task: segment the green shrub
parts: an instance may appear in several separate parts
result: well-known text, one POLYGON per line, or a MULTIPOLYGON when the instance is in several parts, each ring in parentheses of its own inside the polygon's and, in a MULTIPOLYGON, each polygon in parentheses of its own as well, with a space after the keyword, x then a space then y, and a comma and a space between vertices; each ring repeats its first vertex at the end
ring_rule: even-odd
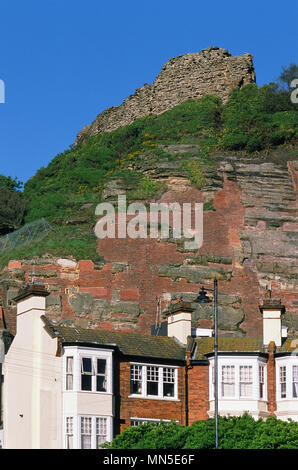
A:
POLYGON ((198 161, 192 160, 188 161, 184 161, 181 163, 183 168, 186 170, 187 175, 190 180, 198 189, 202 189, 203 186, 205 181, 204 173, 201 165, 198 161))
MULTIPOLYGON (((135 427, 126 428, 121 434, 117 435, 111 443, 103 445, 109 449, 211 449, 215 448, 215 419, 211 419, 197 421, 188 427, 172 423, 168 424, 162 423, 158 424, 154 423, 146 424, 135 427)), ((249 414, 245 413, 240 417, 219 417, 218 422, 218 437, 219 449, 298 449, 298 423, 293 421, 286 422, 270 417, 265 421, 261 419, 255 421, 249 414)))

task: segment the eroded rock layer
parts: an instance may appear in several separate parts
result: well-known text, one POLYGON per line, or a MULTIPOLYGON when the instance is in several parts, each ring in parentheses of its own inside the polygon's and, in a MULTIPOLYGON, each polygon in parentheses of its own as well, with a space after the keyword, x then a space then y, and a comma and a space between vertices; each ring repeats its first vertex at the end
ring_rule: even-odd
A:
MULTIPOLYGON (((132 330, 150 334, 151 326, 160 320, 163 312, 172 300, 179 297, 193 303, 201 286, 212 288, 214 276, 218 279, 219 291, 219 326, 221 334, 238 336, 262 334, 262 319, 259 306, 264 296, 266 286, 270 288, 274 297, 280 296, 286 308, 282 323, 288 326, 289 336, 298 331, 298 288, 297 237, 298 233, 297 214, 297 185, 298 163, 292 155, 284 156, 284 163, 276 154, 264 161, 237 155, 218 156, 217 165, 204 167, 205 183, 202 190, 195 189, 175 161, 161 160, 157 164, 148 155, 143 163, 143 169, 150 177, 163 180, 168 187, 160 198, 159 202, 205 202, 203 246, 197 251, 187 251, 178 239, 98 239, 98 253, 103 255, 105 262, 96 266, 90 259, 81 261, 58 259, 47 256, 41 259, 11 261, 0 277, 2 300, 7 325, 12 332, 15 327, 15 308, 13 299, 22 283, 34 279, 46 283, 50 293, 47 299, 47 314, 52 320, 68 324, 77 323, 85 327, 132 330)), ((194 304, 193 326, 212 328, 212 305, 194 304)), ((177 156, 187 150, 184 146, 166 150, 177 156)))

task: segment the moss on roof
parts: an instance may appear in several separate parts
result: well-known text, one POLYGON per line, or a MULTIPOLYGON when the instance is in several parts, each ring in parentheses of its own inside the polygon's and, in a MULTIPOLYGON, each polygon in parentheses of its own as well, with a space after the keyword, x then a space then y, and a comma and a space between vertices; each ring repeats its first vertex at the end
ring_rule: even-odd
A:
POLYGON ((185 360, 185 348, 178 344, 173 338, 167 337, 143 335, 142 334, 107 330, 84 329, 77 326, 71 327, 65 327, 51 324, 44 315, 42 318, 45 324, 46 329, 51 336, 60 336, 62 343, 84 343, 94 345, 98 347, 103 346, 116 346, 124 355, 131 356, 138 356, 152 358, 157 358, 171 360, 185 360))
MULTIPOLYGON (((230 352, 232 353, 239 352, 243 353, 248 352, 265 352, 262 342, 262 338, 260 337, 219 337, 218 340, 218 352, 230 352)), ((214 349, 214 337, 206 337, 204 338, 196 338, 195 343, 196 347, 194 360, 199 360, 206 359, 206 355, 213 353, 214 349)))
MULTIPOLYGON (((232 353, 267 353, 267 348, 263 344, 262 337, 218 337, 218 351, 225 353, 231 352, 232 353)), ((214 337, 207 337, 205 338, 196 338, 194 341, 195 355, 194 360, 202 360, 206 359, 207 355, 214 352, 214 337)), ((285 342, 279 347, 277 347, 275 353, 290 353, 298 348, 298 338, 287 338, 285 342)))

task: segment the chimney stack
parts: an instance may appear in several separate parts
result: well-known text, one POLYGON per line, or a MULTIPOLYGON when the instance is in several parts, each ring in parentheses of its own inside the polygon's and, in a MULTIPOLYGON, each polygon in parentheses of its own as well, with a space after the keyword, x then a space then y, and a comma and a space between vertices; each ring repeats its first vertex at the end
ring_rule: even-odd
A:
POLYGON ((179 301, 175 304, 171 306, 167 316, 168 328, 168 337, 174 337, 181 343, 185 345, 189 336, 191 336, 191 322, 193 309, 190 302, 179 301))
POLYGON ((45 288, 43 284, 33 283, 29 283, 22 286, 17 296, 13 299, 17 304, 17 331, 21 324, 21 328, 26 327, 30 324, 30 321, 37 319, 39 320, 41 315, 45 314, 46 304, 46 297, 50 294, 45 288))
POLYGON ((263 303, 259 308, 263 316, 263 344, 267 347, 273 341, 277 347, 281 346, 283 336, 282 331, 281 316, 285 311, 285 307, 281 303, 281 298, 271 298, 271 291, 267 291, 265 299, 263 303))

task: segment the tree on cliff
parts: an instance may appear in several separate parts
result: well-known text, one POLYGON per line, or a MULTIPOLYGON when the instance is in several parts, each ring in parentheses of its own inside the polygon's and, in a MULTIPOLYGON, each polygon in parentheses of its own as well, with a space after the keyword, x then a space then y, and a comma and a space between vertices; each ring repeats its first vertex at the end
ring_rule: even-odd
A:
POLYGON ((8 233, 19 228, 22 224, 24 218, 25 210, 25 201, 22 192, 19 190, 22 188, 23 184, 15 178, 7 177, 3 175, 0 175, 0 236, 8 233))
MULTIPOLYGON (((196 421, 189 427, 175 424, 174 422, 168 424, 162 422, 158 423, 151 423, 125 429, 121 434, 116 436, 110 444, 106 444, 102 446, 109 449, 214 449, 215 429, 214 419, 196 421)), ((248 413, 240 417, 219 417, 218 425, 219 433, 219 448, 224 449, 298 449, 298 423, 293 421, 283 421, 270 417, 265 421, 261 419, 256 421, 248 413)))
POLYGON ((285 111, 297 110, 297 105, 292 102, 290 96, 292 91, 291 84, 294 79, 298 79, 298 66, 292 62, 288 67, 282 67, 282 71, 280 75, 275 82, 270 83, 261 87, 263 93, 266 101, 266 111, 269 113, 275 113, 285 111))
POLYGON ((282 72, 279 77, 278 81, 280 84, 280 86, 288 91, 291 90, 291 83, 294 79, 298 79, 298 67, 296 64, 292 63, 287 67, 282 67, 282 72))

